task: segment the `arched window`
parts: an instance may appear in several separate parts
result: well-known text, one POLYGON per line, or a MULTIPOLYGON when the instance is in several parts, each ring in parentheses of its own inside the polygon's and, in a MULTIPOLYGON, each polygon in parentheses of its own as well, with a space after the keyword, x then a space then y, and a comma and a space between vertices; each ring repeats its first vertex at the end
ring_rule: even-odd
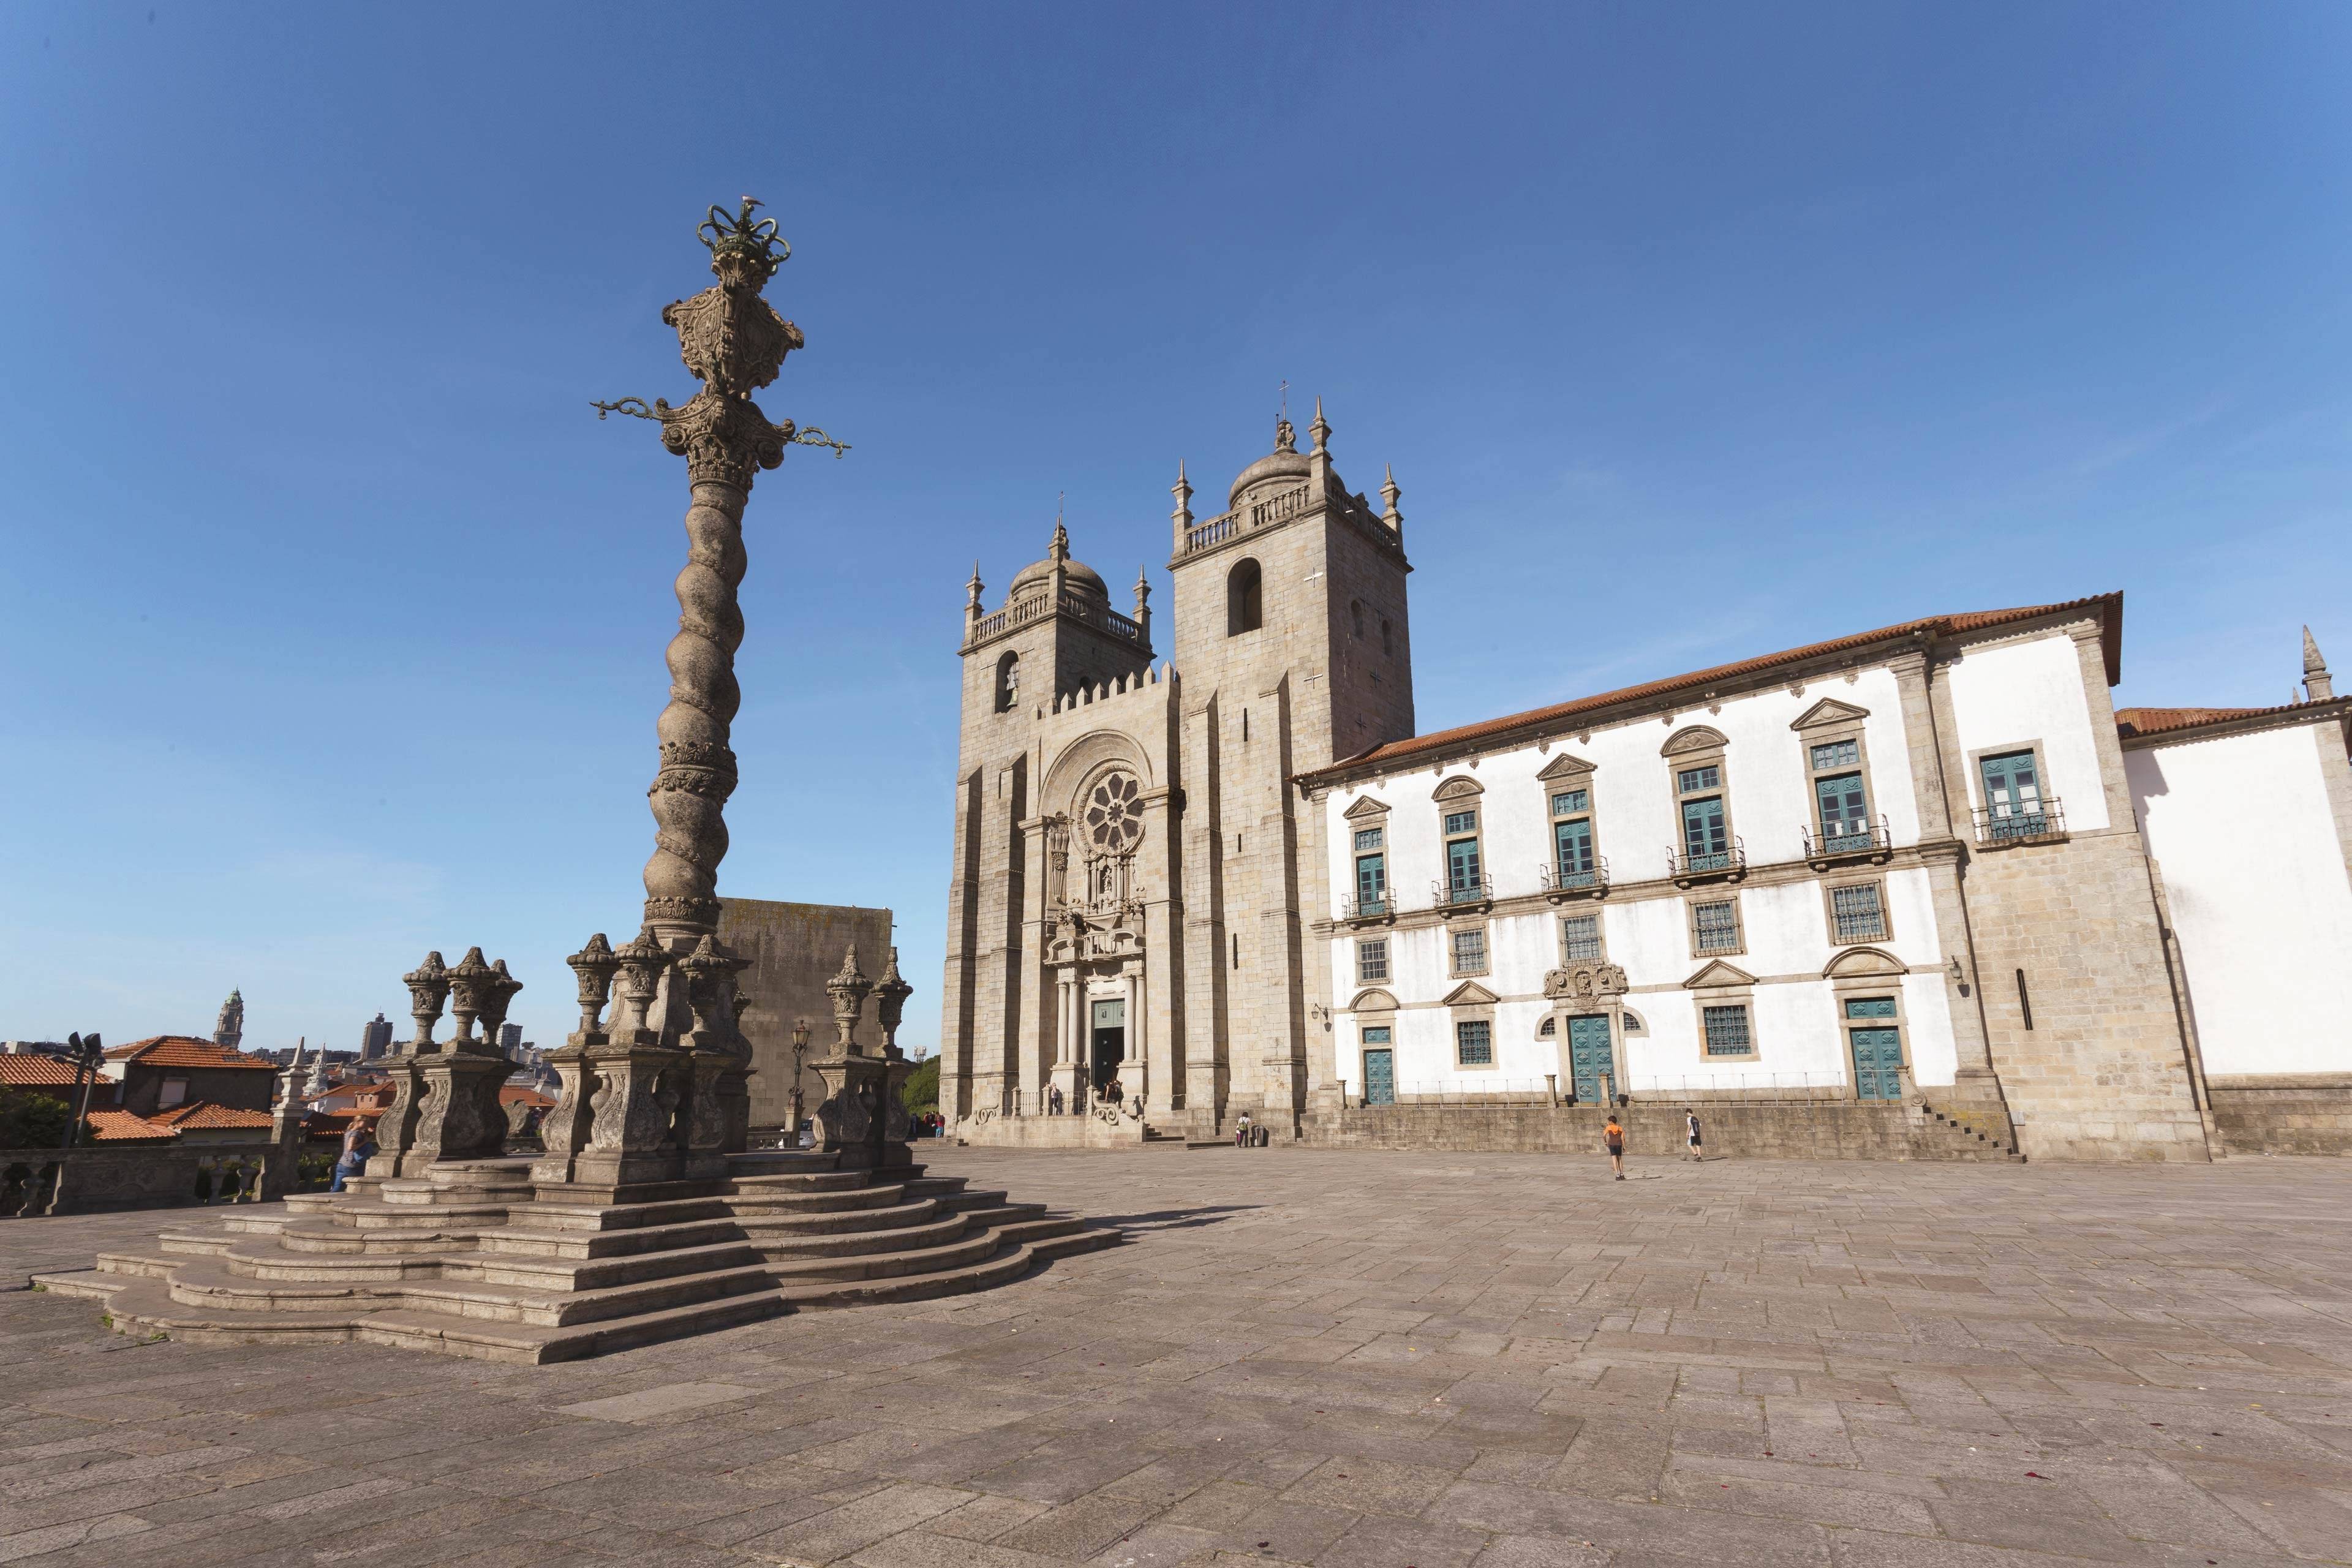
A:
POLYGON ((1228 637, 1260 629, 1263 623, 1262 570, 1255 560, 1244 559, 1233 568, 1228 577, 1228 637))
POLYGON ((1365 616, 1363 606, 1360 600, 1352 600, 1350 604, 1350 613, 1353 636, 1360 639, 1363 637, 1365 626, 1365 616))
POLYGON ((1018 655, 1009 650, 1002 656, 996 667, 995 711, 1008 712, 1016 705, 1019 698, 1018 679, 1018 655))

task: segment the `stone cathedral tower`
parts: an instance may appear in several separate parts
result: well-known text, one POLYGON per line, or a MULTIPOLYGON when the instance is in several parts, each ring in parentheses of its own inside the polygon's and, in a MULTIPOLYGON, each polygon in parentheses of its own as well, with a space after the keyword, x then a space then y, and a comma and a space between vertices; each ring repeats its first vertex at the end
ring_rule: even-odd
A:
POLYGON ((1016 574, 1003 607, 986 613, 977 570, 968 586, 955 843, 944 997, 941 1105, 974 1141, 1053 1146, 1216 1130, 1243 1109, 1284 1126, 1332 1080, 1329 1043, 1321 1034, 1329 980, 1309 959, 1308 926, 1327 905, 1327 856, 1292 777, 1414 732, 1404 551, 1393 479, 1378 510, 1338 476, 1319 402, 1305 454, 1287 418, 1278 421, 1275 448, 1234 479, 1223 514, 1196 521, 1185 478, 1173 488, 1173 664, 1154 664, 1147 579, 1138 577, 1132 615, 1114 611, 1104 579, 1073 558, 1058 521, 1046 558, 1016 574))

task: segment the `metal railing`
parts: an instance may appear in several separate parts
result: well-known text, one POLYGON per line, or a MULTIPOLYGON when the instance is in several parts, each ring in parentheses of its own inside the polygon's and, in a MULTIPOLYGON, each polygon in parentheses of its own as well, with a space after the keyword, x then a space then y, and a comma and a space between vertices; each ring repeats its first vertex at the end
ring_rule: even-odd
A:
POLYGON ((1609 863, 1607 856, 1595 856, 1591 868, 1580 870, 1568 870, 1554 861, 1539 862, 1539 885, 1546 894, 1567 894, 1604 891, 1610 883, 1609 863))
POLYGON ((1345 920, 1356 920, 1386 918, 1394 912, 1393 902, 1386 894, 1372 898, 1343 899, 1340 903, 1340 919, 1345 920))
POLYGON ((1492 880, 1482 879, 1474 883, 1441 879, 1432 883, 1433 900, 1437 908, 1444 908, 1493 902, 1495 895, 1492 880))
POLYGON ((1696 855, 1683 848, 1669 848, 1670 879, 1679 881, 1707 878, 1745 876, 1748 865, 1743 838, 1734 835, 1729 848, 1696 855))
POLYGON ((1853 857, 1884 855, 1891 852, 1891 834, 1884 815, 1875 818, 1837 825, 1834 830, 1826 826, 1817 832, 1811 826, 1801 829, 1804 845, 1804 858, 1810 862, 1853 857))
POLYGON ((1972 807, 1976 841, 1980 847, 1998 847, 2016 844, 2058 840, 2067 837, 2062 803, 2057 797, 2050 796, 2026 806, 2003 802, 1991 807, 1972 807))

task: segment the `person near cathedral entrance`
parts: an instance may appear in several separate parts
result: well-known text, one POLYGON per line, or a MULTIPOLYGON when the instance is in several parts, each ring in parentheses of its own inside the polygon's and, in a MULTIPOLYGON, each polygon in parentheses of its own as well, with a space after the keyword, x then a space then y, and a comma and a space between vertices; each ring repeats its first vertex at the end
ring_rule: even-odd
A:
POLYGON ((1114 1107, 1119 1106, 1124 1098, 1123 1086, 1119 1079, 1114 1077, 1108 1082, 1103 1091, 1103 1098, 1114 1107))
POLYGON ((1251 1147, 1254 1130, 1251 1117, 1248 1112, 1244 1111, 1239 1115, 1235 1133, 1235 1147, 1251 1147))
POLYGON ((1065 1098, 1059 1085, 1050 1086, 1048 1092, 1049 1114, 1059 1115, 1064 1113, 1065 1106, 1065 1098))
POLYGON ((1605 1146, 1610 1159, 1615 1180, 1624 1180, 1623 1161, 1625 1140, 1624 1129, 1612 1112, 1609 1116, 1603 1131, 1605 1146))
POLYGON ((1703 1161, 1702 1131, 1700 1123, 1694 1110, 1686 1110, 1687 1140, 1691 1159, 1695 1162, 1703 1161))

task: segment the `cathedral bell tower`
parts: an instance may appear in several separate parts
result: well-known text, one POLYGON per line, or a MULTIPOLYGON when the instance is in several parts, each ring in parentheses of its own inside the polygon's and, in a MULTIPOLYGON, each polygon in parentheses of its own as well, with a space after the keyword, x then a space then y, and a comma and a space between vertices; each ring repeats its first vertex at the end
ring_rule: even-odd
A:
POLYGON ((1277 419, 1274 449, 1234 479, 1223 514, 1195 521, 1190 484, 1180 475, 1172 539, 1174 662, 1184 677, 1182 734, 1189 1005, 1213 1007, 1225 1049, 1214 1068, 1194 1065, 1187 1105, 1229 1105, 1281 1120, 1304 1108, 1311 1047, 1330 1050, 1309 1015, 1329 983, 1306 963, 1303 927, 1328 908, 1328 858, 1315 840, 1320 815, 1304 811, 1290 779, 1414 731, 1401 489, 1387 477, 1380 510, 1346 487, 1335 467, 1319 398, 1304 455, 1287 416, 1277 419))

